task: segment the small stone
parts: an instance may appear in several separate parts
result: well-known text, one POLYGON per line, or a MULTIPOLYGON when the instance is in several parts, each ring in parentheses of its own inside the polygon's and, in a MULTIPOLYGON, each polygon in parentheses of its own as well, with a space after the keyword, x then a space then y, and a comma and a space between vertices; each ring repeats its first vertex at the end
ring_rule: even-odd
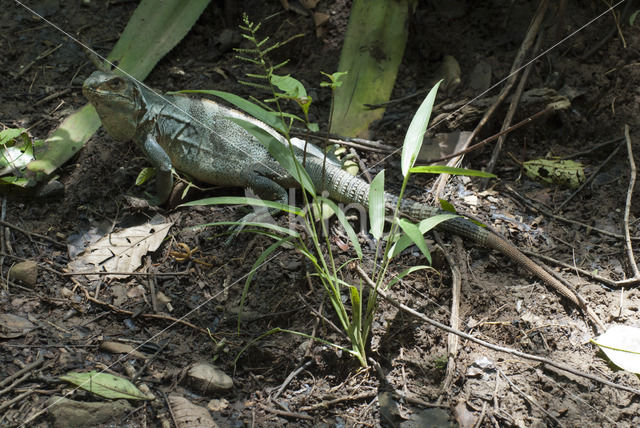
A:
POLYGON ((55 396, 48 400, 48 411, 53 419, 53 426, 57 428, 73 428, 94 427, 120 418, 130 413, 134 408, 125 400, 119 400, 111 402, 83 402, 71 400, 63 397, 55 396))
POLYGON ((207 405, 207 409, 214 412, 220 412, 224 410, 229 406, 229 401, 223 398, 221 399, 213 399, 209 401, 207 405))
POLYGON ((233 387, 233 383, 232 378, 216 367, 213 366, 206 363, 196 363, 188 370, 187 377, 188 383, 198 392, 204 395, 208 395, 212 393, 229 389, 233 387))
POLYGON ((20 262, 12 266, 9 271, 9 279, 14 281, 18 281, 31 288, 35 287, 37 280, 38 271, 38 267, 36 262, 31 260, 20 262))

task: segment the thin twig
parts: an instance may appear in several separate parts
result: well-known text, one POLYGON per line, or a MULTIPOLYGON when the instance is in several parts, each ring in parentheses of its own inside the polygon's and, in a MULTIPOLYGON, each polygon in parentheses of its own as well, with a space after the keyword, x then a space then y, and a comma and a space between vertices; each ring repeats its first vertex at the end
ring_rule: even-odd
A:
POLYGON ((12 224, 3 220, 0 220, 0 225, 8 227, 18 231, 26 235, 31 238, 32 237, 36 237, 49 242, 62 248, 66 248, 66 244, 57 241, 45 235, 43 235, 33 232, 28 231, 12 224))
MULTIPOLYGON (((459 265, 445 249, 444 243, 437 231, 433 231, 436 240, 442 249, 452 274, 452 296, 451 303, 450 324, 453 329, 459 330, 460 294, 461 296, 461 273, 457 266, 459 265)), ((455 367, 455 358, 457 354, 459 345, 459 338, 456 334, 449 333, 447 340, 447 355, 448 359, 444 382, 443 382, 442 391, 448 391, 454 379, 455 367)), ((458 249, 462 248, 461 238, 454 236, 454 246, 458 249)))
POLYGON ((298 409, 301 411, 311 411, 326 408, 335 404, 347 401, 356 401, 360 400, 373 398, 377 396, 377 391, 369 391, 371 392, 366 392, 355 395, 351 395, 345 396, 330 400, 320 402, 313 405, 305 406, 298 409))
MULTIPOLYGON (((539 5, 536 14, 533 19, 526 36, 514 60, 511 70, 511 74, 497 99, 494 103, 486 112, 465 143, 462 147, 463 149, 467 148, 471 141, 475 138, 497 109, 506 98, 516 82, 519 73, 518 69, 523 62, 526 53, 534 42, 544 13, 540 13, 540 10, 546 11, 548 0, 542 0, 539 5)), ((438 200, 449 178, 450 174, 441 174, 432 187, 432 193, 437 201, 438 200)), ((446 166, 457 166, 462 159, 462 157, 451 159, 446 166)))
MULTIPOLYGON (((529 63, 525 68, 517 87, 511 99, 510 104, 502 125, 501 130, 508 129, 517 109, 531 70, 533 67, 533 63, 529 63)), ((535 38, 536 42, 532 50, 534 56, 537 53, 544 35, 544 30, 537 30, 546 12, 546 4, 543 6, 541 2, 531 27, 536 27, 537 36, 535 38)), ((504 143, 506 139, 507 135, 502 135, 497 141, 493 149, 491 157, 485 170, 490 173, 493 172, 504 143)), ((485 189, 489 180, 488 178, 482 179, 480 188, 485 189)), ((525 38, 523 45, 528 42, 525 38)))
POLYGON ((602 148, 603 147, 616 143, 624 141, 624 137, 617 137, 594 146, 579 152, 574 152, 566 156, 563 156, 562 159, 571 159, 584 156, 602 148))
POLYGON ((613 287, 617 287, 619 284, 615 281, 611 279, 598 275, 584 269, 578 268, 577 266, 566 263, 558 260, 554 258, 531 251, 525 250, 523 248, 522 252, 528 256, 538 258, 547 262, 563 267, 567 268, 574 271, 578 274, 586 276, 593 280, 598 281, 609 286, 613 287))
POLYGON ((33 106, 35 107, 45 103, 53 99, 58 98, 68 93, 72 90, 71 88, 67 88, 62 90, 55 93, 49 95, 34 103, 33 106))
MULTIPOLYGON (((175 318, 167 315, 161 314, 155 314, 143 313, 138 315, 139 317, 148 318, 159 319, 169 321, 174 324, 179 323, 198 331, 204 334, 209 334, 208 330, 204 329, 193 324, 181 318, 175 318)), ((108 308, 117 313, 124 314, 130 316, 134 315, 134 312, 123 309, 109 303, 102 301, 91 296, 88 291, 82 288, 86 299, 92 302, 108 308)))
POLYGON ((101 276, 108 275, 120 275, 143 276, 182 276, 191 274, 187 271, 177 272, 128 272, 124 271, 122 272, 116 271, 112 272, 108 271, 106 272, 68 272, 60 273, 61 276, 79 276, 84 275, 88 276, 93 275, 97 275, 101 276))
POLYGON ((315 419, 311 416, 306 414, 287 411, 275 409, 266 405, 262 403, 258 403, 262 409, 268 412, 281 416, 296 419, 311 420, 315 419))
POLYGON ((18 395, 12 399, 5 402, 0 405, 0 414, 10 407, 14 404, 20 402, 30 395, 36 391, 32 389, 30 389, 23 392, 24 393, 18 395))
POLYGON ((565 205, 570 201, 587 185, 594 180, 597 175, 600 171, 617 153, 622 146, 620 143, 610 154, 590 175, 576 190, 559 205, 555 208, 555 212, 560 212, 565 205))
MULTIPOLYGON (((557 110, 558 108, 557 104, 552 104, 545 107, 544 109, 537 112, 523 120, 473 145, 452 154, 441 157, 441 158, 429 160, 428 162, 416 162, 416 165, 422 165, 423 163, 432 164, 442 162, 471 152, 477 150, 483 146, 500 138, 501 137, 510 133, 525 125, 530 123, 549 113, 557 110)), ((468 145, 469 141, 467 141, 464 146, 468 145)))
POLYGON ((290 373, 280 386, 276 392, 271 398, 274 400, 278 398, 279 396, 294 378, 313 363, 313 360, 308 360, 306 362, 291 373, 290 373))
MULTIPOLYGON (((534 210, 539 212, 549 217, 566 223, 575 225, 586 228, 589 231, 594 231, 603 235, 610 236, 619 239, 623 239, 626 237, 621 234, 610 232, 606 230, 594 227, 585 223, 569 219, 553 213, 549 210, 543 207, 537 205, 522 196, 509 185, 505 185, 506 189, 512 193, 516 198, 534 210)), ((631 237, 631 240, 636 240, 640 241, 640 237, 631 237)))
POLYGON ((25 73, 38 61, 45 58, 50 55, 63 46, 63 43, 56 46, 51 48, 40 54, 32 61, 25 66, 18 72, 12 77, 15 79, 17 79, 25 73))
MULTIPOLYGON (((434 320, 419 312, 397 301, 389 296, 381 288, 377 288, 377 293, 392 305, 416 317, 437 328, 457 335, 463 338, 495 351, 507 353, 522 358, 539 362, 590 380, 618 389, 640 395, 640 390, 628 386, 620 385, 603 378, 587 373, 582 372, 570 366, 539 356, 519 351, 514 349, 493 344, 477 338, 471 335, 451 328, 439 322, 434 320)), ((376 290, 376 286, 366 273, 360 266, 356 265, 356 270, 367 286, 369 286, 372 290, 376 290)))
POLYGON ((36 361, 26 366, 12 375, 0 381, 0 387, 4 387, 15 380, 17 378, 31 371, 42 364, 44 361, 44 357, 40 356, 36 361))
POLYGON ((496 366, 496 369, 500 375, 504 378, 511 387, 513 389, 528 401, 528 402, 541 411, 548 417, 552 420, 559 426, 563 427, 563 424, 540 405, 531 397, 519 388, 504 374, 500 368, 496 366))
POLYGON ((625 124, 624 131, 630 166, 630 177, 628 189, 625 206, 624 219, 625 245, 629 259, 629 261, 633 274, 633 278, 636 279, 640 278, 640 274, 634 257, 629 228, 629 216, 633 190, 636 178, 636 167, 633 155, 631 140, 629 133, 629 128, 628 124, 625 124))
MULTIPOLYGON (((3 255, 7 251, 5 243, 5 227, 0 227, 0 251, 3 255)), ((6 217, 6 195, 2 200, 0 212, 0 220, 4 221, 6 217)), ((5 256, 0 254, 0 273, 3 269, 5 256)), ((8 288, 8 283, 3 284, 8 288)))
MULTIPOLYGON (((394 153, 398 148, 383 144, 379 141, 376 141, 359 138, 351 138, 340 136, 333 134, 329 134, 328 143, 337 144, 374 152, 385 153, 394 153)), ((323 133, 323 135, 299 128, 293 128, 294 135, 298 135, 307 139, 312 139, 324 142, 327 138, 327 134, 323 133)))

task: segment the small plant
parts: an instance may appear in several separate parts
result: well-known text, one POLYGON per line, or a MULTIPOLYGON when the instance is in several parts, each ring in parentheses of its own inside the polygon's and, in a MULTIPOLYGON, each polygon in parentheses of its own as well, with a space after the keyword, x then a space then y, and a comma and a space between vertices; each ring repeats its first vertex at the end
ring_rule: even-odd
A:
MULTIPOLYGON (((412 121, 403 144, 402 163, 403 183, 398 201, 391 213, 386 205, 384 189, 384 171, 380 172, 372 182, 369 194, 368 211, 371 224, 370 232, 377 241, 375 261, 382 255, 381 264, 375 264, 370 271, 377 288, 372 292, 365 293, 363 281, 355 285, 344 280, 343 272, 350 263, 364 264, 363 254, 354 230, 336 203, 320 194, 323 189, 316 189, 302 164, 306 158, 308 146, 295 147, 290 136, 291 125, 295 121, 301 121, 310 129, 317 129, 317 125, 309 123, 308 113, 311 100, 302 84, 291 76, 282 76, 275 74, 287 61, 274 66, 268 64, 267 54, 284 43, 267 46, 268 37, 259 41, 256 34, 260 26, 252 24, 245 14, 242 28, 244 37, 253 44, 253 48, 240 50, 241 58, 262 68, 261 74, 249 74, 260 83, 247 83, 269 92, 269 98, 261 101, 250 102, 232 94, 216 91, 181 91, 206 93, 221 97, 275 129, 283 136, 287 144, 253 123, 240 119, 232 119, 257 138, 277 161, 297 180, 303 190, 304 208, 258 199, 235 197, 210 198, 184 204, 184 206, 214 204, 247 204, 285 212, 296 218, 298 223, 303 225, 304 234, 292 227, 288 228, 264 221, 211 223, 201 226, 228 225, 243 227, 242 231, 261 234, 276 241, 262 253, 255 262, 245 282, 241 300, 243 304, 254 276, 263 263, 279 248, 292 246, 307 258, 314 270, 313 276, 321 282, 351 346, 346 348, 336 344, 330 344, 355 356, 362 366, 367 366, 366 350, 372 324, 377 308, 377 289, 384 285, 391 260, 409 245, 416 244, 430 263, 430 255, 422 235, 442 221, 452 218, 456 214, 444 214, 423 220, 415 224, 401 217, 400 202, 412 172, 442 172, 444 167, 413 167, 422 143, 439 83, 429 92, 412 121), (347 235, 355 253, 347 262, 337 265, 326 224, 322 219, 323 210, 334 214, 347 235), (304 117, 284 112, 280 104, 283 99, 294 100, 302 110, 304 117), (392 215, 390 232, 384 236, 384 223, 386 214, 392 215), (345 293, 348 299, 348 305, 342 300, 345 293)), ((329 79, 320 85, 335 91, 345 73, 340 72, 332 74, 322 74, 329 79)), ((430 266, 413 266, 392 279, 386 286, 391 286, 408 274, 430 266)), ((308 337, 304 333, 275 329, 263 334, 258 340, 267 335, 285 331, 308 337)), ((460 173, 458 169, 448 168, 445 172, 460 173)), ((322 153, 323 166, 327 161, 326 154, 322 153)), ((326 344, 323 339, 313 338, 326 344)))
POLYGON ((8 128, 0 131, 0 176, 0 180, 4 183, 18 185, 23 187, 29 184, 29 180, 22 175, 25 168, 34 158, 34 147, 42 144, 42 140, 32 140, 27 133, 26 129, 20 128, 8 128))

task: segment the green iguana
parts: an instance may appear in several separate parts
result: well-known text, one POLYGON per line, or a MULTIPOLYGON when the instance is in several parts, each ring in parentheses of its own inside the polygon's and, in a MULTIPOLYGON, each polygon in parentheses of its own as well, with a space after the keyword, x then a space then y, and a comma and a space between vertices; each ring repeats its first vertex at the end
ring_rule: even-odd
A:
MULTIPOLYGON (((252 135, 229 118, 241 119, 257 125, 286 144, 285 138, 265 124, 238 111, 205 99, 196 99, 183 96, 159 95, 136 81, 111 73, 96 71, 83 83, 83 93, 95 107, 108 134, 117 140, 134 140, 157 170, 157 203, 163 203, 168 199, 173 187, 172 167, 206 183, 249 188, 261 198, 287 203, 287 188, 297 187, 298 183, 269 153, 267 149, 252 135)), ((598 328, 604 331, 604 324, 579 296, 522 253, 513 244, 464 218, 458 217, 440 223, 436 228, 454 233, 475 244, 499 251, 535 275, 583 310, 598 328)), ((329 197, 339 202, 360 204, 367 208, 369 199, 369 184, 329 162, 325 164, 319 154, 304 155, 301 149, 296 148, 296 155, 304 166, 316 189, 328 191, 329 197)), ((415 220, 421 220, 444 212, 437 208, 409 200, 401 200, 401 214, 415 220)), ((388 207, 396 207, 397 196, 385 192, 385 201, 388 207)))

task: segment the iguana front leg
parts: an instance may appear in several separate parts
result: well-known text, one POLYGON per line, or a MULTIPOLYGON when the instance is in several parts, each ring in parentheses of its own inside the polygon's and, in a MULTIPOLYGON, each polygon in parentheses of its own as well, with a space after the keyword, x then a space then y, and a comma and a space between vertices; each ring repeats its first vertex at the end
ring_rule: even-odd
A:
POLYGON ((153 135, 148 134, 141 146, 142 150, 156 170, 156 195, 152 202, 155 205, 160 205, 167 201, 171 193, 173 186, 172 167, 172 163, 168 155, 165 151, 159 144, 153 135))

